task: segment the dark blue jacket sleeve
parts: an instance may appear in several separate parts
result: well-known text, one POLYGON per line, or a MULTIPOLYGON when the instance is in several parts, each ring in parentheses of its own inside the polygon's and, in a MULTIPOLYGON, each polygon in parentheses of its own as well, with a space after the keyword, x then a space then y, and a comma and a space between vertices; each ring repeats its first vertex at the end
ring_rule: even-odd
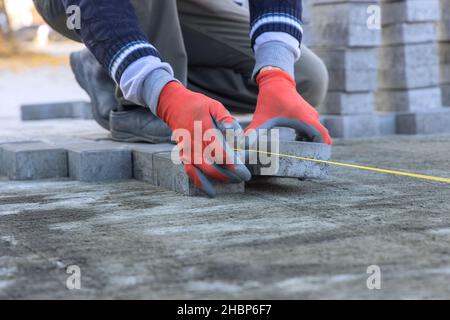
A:
POLYGON ((81 24, 80 29, 76 31, 84 43, 97 59, 109 72, 113 79, 118 83, 124 71, 130 64, 139 59, 146 56, 155 56, 159 57, 157 50, 149 43, 139 26, 138 19, 129 0, 62 0, 67 10, 71 6, 77 6, 79 9, 81 24))
POLYGON ((303 33, 302 24, 302 0, 249 0, 250 8, 251 32, 250 34, 253 47, 254 46, 256 38, 260 35, 266 32, 285 32, 291 35, 301 43, 303 33))

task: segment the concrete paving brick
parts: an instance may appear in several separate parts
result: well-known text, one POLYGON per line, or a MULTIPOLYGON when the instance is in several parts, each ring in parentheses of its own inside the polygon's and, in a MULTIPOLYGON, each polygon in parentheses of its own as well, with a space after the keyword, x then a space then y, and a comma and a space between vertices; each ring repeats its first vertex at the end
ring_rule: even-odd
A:
POLYGON ((382 30, 383 38, 383 45, 391 45, 413 43, 418 43, 431 42, 436 41, 438 34, 438 27, 436 23, 432 22, 424 22, 422 23, 400 23, 384 26, 382 30))
POLYGON ((362 69, 354 70, 344 69, 328 68, 329 80, 329 90, 334 91, 343 91, 351 93, 356 92, 365 92, 372 91, 376 89, 377 81, 377 71, 374 69, 362 69))
POLYGON ((404 90, 381 90, 376 93, 376 110, 380 111, 389 112, 397 111, 396 112, 433 110, 442 106, 441 92, 440 88, 436 86, 437 87, 404 90))
POLYGON ((450 41, 450 19, 446 19, 448 20, 442 20, 439 25, 438 32, 438 40, 441 41, 450 41))
POLYGON ((352 138, 367 137, 378 136, 380 133, 377 116, 373 114, 367 115, 329 115, 323 116, 323 122, 326 127, 329 131, 330 135, 335 138, 352 138))
POLYGON ((258 157, 258 164, 249 164, 248 167, 254 176, 265 176, 289 178, 300 178, 304 179, 309 178, 322 179, 327 177, 328 173, 328 164, 301 159, 294 157, 302 157, 310 159, 327 160, 331 159, 331 147, 325 144, 305 142, 295 141, 280 141, 278 150, 269 148, 268 152, 272 152, 275 154, 268 157, 265 152, 261 154, 267 158, 263 160, 258 157), (262 170, 269 167, 276 169, 274 170, 262 170), (268 160, 270 157, 270 163, 268 160))
POLYGON ((153 158, 154 154, 164 152, 171 152, 175 145, 167 144, 157 144, 153 145, 149 144, 137 144, 137 146, 129 146, 132 148, 133 168, 133 177, 138 180, 148 182, 152 184, 156 185, 154 178, 153 167, 153 158))
POLYGON ((64 149, 46 144, 41 142, 30 142, 28 143, 16 143, 4 144, 0 146, 0 169, 1 175, 6 175, 12 180, 33 180, 55 178, 68 176, 67 153, 64 149))
MULTIPOLYGON (((158 153, 153 155, 153 167, 154 175, 153 180, 155 185, 189 196, 195 196, 204 195, 201 191, 196 188, 190 181, 182 165, 173 163, 170 152, 166 152, 162 153, 158 153)), ((223 194, 228 194, 245 193, 245 183, 233 184, 225 184, 212 181, 218 195, 223 194)))
POLYGON ((85 102, 81 102, 75 101, 77 102, 50 103, 40 104, 35 104, 25 105, 21 106, 21 117, 23 121, 38 120, 56 119, 65 118, 88 119, 93 119, 92 115, 90 103, 85 102))
POLYGON ((396 46, 383 46, 380 51, 379 68, 383 70, 387 70, 401 66, 406 68, 410 67, 425 66, 434 66, 439 64, 439 48, 437 43, 422 43, 418 44, 408 44, 396 46))
POLYGON ((450 133, 450 109, 444 108, 440 109, 435 111, 422 112, 410 113, 401 113, 397 115, 397 134, 427 134, 450 133))
POLYGON ((380 70, 378 76, 380 89, 411 89, 437 86, 440 82, 440 72, 439 65, 426 65, 424 66, 420 65, 404 68, 400 66, 390 69, 380 70))
POLYGON ((439 83, 440 76, 439 65, 439 49, 437 43, 426 43, 424 44, 410 44, 398 46, 388 46, 382 47, 380 52, 379 81, 379 88, 384 89, 396 89, 419 88, 435 86, 439 83))
MULTIPOLYGON (((381 44, 381 30, 367 28, 367 22, 368 18, 367 13, 368 2, 361 3, 339 2, 330 4, 318 5, 313 6, 314 28, 314 44, 323 47, 373 47, 381 44)), ((377 3, 375 0, 371 3, 377 3)))
POLYGON ((450 84, 445 84, 441 86, 442 102, 443 106, 448 107, 450 107, 450 84))
POLYGON ((339 92, 329 91, 324 102, 319 109, 321 113, 326 114, 333 114, 337 115, 339 114, 343 115, 348 114, 368 114, 373 111, 374 101, 374 96, 372 92, 351 93, 343 92, 339 92))
POLYGON ((68 153, 69 173, 71 178, 81 181, 88 182, 95 182, 132 179, 132 160, 131 151, 121 147, 112 146, 111 144, 98 142, 100 143, 89 143, 67 146, 68 153))
POLYGON ((377 48, 335 48, 313 47, 314 52, 320 57, 328 67, 333 68, 354 70, 365 69, 377 69, 378 62, 377 61, 377 48))
POLYGON ((382 24, 386 25, 404 22, 414 23, 415 22, 430 22, 438 21, 440 17, 440 7, 439 0, 408 0, 406 1, 381 1, 382 5, 382 24))
POLYGON ((323 60, 329 71, 329 90, 334 91, 361 92, 375 90, 377 83, 377 50, 374 48, 356 48, 344 49, 328 48, 312 47, 313 51, 323 60))
POLYGON ((397 131, 396 115, 397 114, 393 112, 389 112, 383 113, 384 112, 380 112, 376 114, 376 115, 378 119, 380 135, 384 136, 387 135, 395 135, 397 131))

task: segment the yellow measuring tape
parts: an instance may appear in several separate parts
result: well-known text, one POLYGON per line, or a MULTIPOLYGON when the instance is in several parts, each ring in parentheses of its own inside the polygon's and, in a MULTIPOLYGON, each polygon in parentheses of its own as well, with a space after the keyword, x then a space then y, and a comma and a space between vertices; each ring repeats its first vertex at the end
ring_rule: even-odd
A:
MULTIPOLYGON (((442 182, 446 183, 450 183, 450 178, 439 177, 420 174, 405 172, 401 171, 378 168, 366 166, 351 164, 337 162, 317 159, 298 156, 268 152, 256 150, 246 150, 250 152, 262 153, 276 156, 280 157, 284 157, 303 160, 307 161, 311 161, 320 163, 324 163, 337 166, 359 169, 370 171, 402 176, 405 176, 418 179, 428 180, 442 182)), ((242 151, 244 150, 237 149, 234 151, 242 151)))

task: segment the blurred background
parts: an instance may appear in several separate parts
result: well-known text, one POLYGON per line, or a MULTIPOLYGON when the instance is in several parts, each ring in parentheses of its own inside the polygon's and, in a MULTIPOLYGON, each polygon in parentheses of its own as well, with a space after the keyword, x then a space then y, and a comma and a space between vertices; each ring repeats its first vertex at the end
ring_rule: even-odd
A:
POLYGON ((15 122, 20 119, 20 105, 34 103, 43 103, 76 100, 88 100, 87 96, 75 81, 69 66, 69 52, 81 49, 82 45, 67 39, 61 36, 46 25, 35 9, 32 0, 0 0, 0 119, 15 122))

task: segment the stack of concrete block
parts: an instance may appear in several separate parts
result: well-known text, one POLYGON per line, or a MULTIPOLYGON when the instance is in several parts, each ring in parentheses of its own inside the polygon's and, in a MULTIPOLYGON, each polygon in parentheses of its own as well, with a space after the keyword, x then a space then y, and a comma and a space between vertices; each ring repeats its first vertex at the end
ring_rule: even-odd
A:
POLYGON ((374 92, 377 86, 377 53, 381 40, 381 32, 376 25, 370 25, 370 7, 378 5, 379 0, 361 0, 357 1, 335 0, 314 0, 312 8, 312 29, 313 34, 312 49, 325 63, 330 74, 329 90, 326 100, 320 108, 323 122, 333 137, 353 137, 374 136, 378 135, 380 131, 377 117, 374 112, 374 92))
POLYGON ((450 0, 440 0, 441 8, 441 18, 439 26, 440 55, 441 77, 441 89, 442 99, 443 105, 449 107, 450 105, 450 0))
POLYGON ((380 51, 380 56, 378 80, 378 91, 376 95, 376 109, 381 112, 385 112, 386 117, 395 116, 396 122, 396 133, 403 134, 436 133, 448 131, 450 127, 444 124, 450 117, 442 108, 440 82, 439 61, 439 54, 437 25, 440 15, 439 0, 382 0, 383 44, 380 51))

